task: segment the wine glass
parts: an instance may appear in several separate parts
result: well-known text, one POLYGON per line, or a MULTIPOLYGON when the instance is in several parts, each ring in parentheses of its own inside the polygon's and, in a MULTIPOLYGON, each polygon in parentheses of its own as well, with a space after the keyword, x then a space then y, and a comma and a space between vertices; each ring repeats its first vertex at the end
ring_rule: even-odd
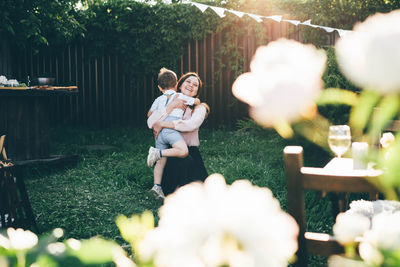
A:
POLYGON ((347 125, 334 125, 329 127, 329 131, 328 142, 330 148, 337 156, 339 158, 347 151, 351 143, 351 138, 350 127, 347 125))

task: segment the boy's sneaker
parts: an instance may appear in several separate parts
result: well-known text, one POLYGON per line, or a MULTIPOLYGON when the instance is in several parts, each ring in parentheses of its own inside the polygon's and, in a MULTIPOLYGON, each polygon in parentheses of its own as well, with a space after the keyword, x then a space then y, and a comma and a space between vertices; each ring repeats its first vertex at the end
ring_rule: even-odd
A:
POLYGON ((156 148, 152 147, 150 147, 148 154, 147 160, 147 164, 150 169, 161 157, 160 156, 160 150, 156 148))
POLYGON ((154 185, 151 189, 150 191, 155 198, 157 199, 161 199, 161 200, 165 199, 165 196, 162 190, 162 187, 158 185, 154 185))

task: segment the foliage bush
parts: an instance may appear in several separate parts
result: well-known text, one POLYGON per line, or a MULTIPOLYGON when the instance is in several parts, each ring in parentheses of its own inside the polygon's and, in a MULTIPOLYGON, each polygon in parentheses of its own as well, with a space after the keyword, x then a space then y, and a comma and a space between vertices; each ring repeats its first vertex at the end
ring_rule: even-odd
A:
POLYGON ((84 32, 84 28, 76 19, 76 13, 73 7, 78 0, 60 0, 56 1, 50 0, 32 0, 26 1, 2 0, 0 3, 0 39, 7 40, 13 45, 23 48, 29 45, 37 48, 41 46, 56 45, 71 41, 84 32))
MULTIPOLYGON (((323 76, 324 86, 326 88, 341 88, 349 90, 355 92, 360 92, 360 88, 354 86, 351 82, 346 79, 340 71, 336 60, 335 55, 334 47, 330 46, 323 47, 327 54, 327 63, 326 70, 323 76)), ((318 108, 319 113, 328 119, 333 124, 347 124, 349 119, 350 109, 351 107, 347 105, 320 105, 318 108)))
MULTIPOLYGON (((301 1, 293 0, 273 0, 277 8, 277 9, 290 15, 293 19, 297 19, 302 21, 311 19, 313 24, 351 30, 354 24, 360 21, 364 21, 369 16, 378 12, 386 13, 392 10, 400 8, 400 2, 396 0, 342 0, 338 1, 322 0, 305 0, 301 1)), ((320 35, 313 29, 306 27, 304 36, 307 42, 311 42, 315 44, 321 44, 325 43, 324 35, 320 35)))
MULTIPOLYGON (((58 1, 36 0, 18 2, 7 0, 0 3, 0 34, 21 48, 30 43, 35 49, 43 46, 58 51, 59 47, 74 42, 84 43, 93 58, 106 54, 118 55, 123 59, 124 69, 131 78, 138 74, 155 75, 162 66, 176 70, 178 61, 183 52, 183 45, 189 40, 200 40, 210 33, 223 32, 222 47, 213 55, 218 62, 216 72, 229 68, 235 78, 243 72, 244 61, 240 45, 235 42, 246 35, 248 30, 254 31, 258 45, 267 43, 263 27, 266 23, 258 23, 246 16, 240 19, 231 13, 222 18, 218 17, 213 11, 208 10, 203 13, 194 6, 175 1, 170 6, 159 1, 154 5, 144 2, 137 2, 133 0, 88 0, 86 10, 74 10, 77 0, 62 0, 58 1)), ((356 21, 363 20, 369 15, 378 11, 385 12, 400 7, 400 3, 394 0, 378 1, 348 1, 331 1, 321 0, 315 1, 273 0, 263 4, 255 0, 249 1, 242 0, 238 1, 214 1, 212 5, 265 15, 287 14, 290 18, 302 20, 311 19, 314 24, 350 29, 356 21)), ((328 55, 328 66, 324 77, 325 87, 345 88, 358 92, 357 88, 343 78, 338 69, 332 48, 326 48, 328 55)), ((348 107, 344 106, 335 107, 325 106, 320 108, 320 112, 337 123, 347 121, 348 107)), ((305 42, 324 43, 325 33, 320 30, 300 25, 305 42)))
POLYGON ((163 66, 175 69, 179 58, 183 54, 182 47, 187 40, 197 40, 212 32, 217 31, 219 19, 216 15, 209 12, 203 13, 192 5, 176 4, 167 5, 160 2, 153 6, 146 3, 122 0, 106 1, 98 1, 91 5, 82 15, 80 19, 82 24, 86 27, 87 31, 85 38, 81 40, 87 45, 93 56, 105 54, 104 52, 121 55, 129 73, 154 74, 163 66))
MULTIPOLYGON (((162 65, 173 69, 183 52, 182 47, 185 41, 201 39, 207 34, 227 29, 224 39, 224 47, 219 51, 218 58, 229 56, 229 63, 233 65, 235 74, 240 73, 241 59, 235 52, 238 47, 232 47, 233 39, 244 34, 250 28, 255 31, 261 43, 264 35, 258 30, 260 23, 255 22, 248 18, 239 19, 230 13, 224 18, 220 18, 212 11, 208 10, 203 13, 193 6, 176 1, 169 5, 163 4, 160 0, 154 5, 144 2, 137 2, 133 0, 92 0, 84 1, 89 9, 76 11, 75 6, 78 0, 61 0, 57 1, 43 0, 17 1, 7 0, 0 2, 0 35, 20 47, 24 47, 28 44, 37 49, 43 45, 56 49, 60 45, 64 45, 74 41, 78 38, 87 44, 92 55, 102 55, 104 51, 121 54, 126 63, 130 73, 156 73, 162 65)), ((367 1, 362 0, 352 1, 348 0, 338 1, 317 0, 319 1, 272 0, 267 3, 254 0, 236 0, 234 1, 213 1, 212 5, 265 15, 287 14, 291 18, 302 20, 311 19, 313 23, 327 26, 350 29, 356 21, 362 21, 368 16, 376 12, 386 12, 400 7, 400 2, 395 0, 367 1)), ((306 34, 302 34, 307 42, 321 43, 324 35, 317 30, 300 25, 306 34)))
POLYGON ((336 60, 334 47, 332 46, 326 46, 324 47, 323 47, 327 54, 327 65, 326 70, 322 78, 323 78, 324 84, 325 84, 325 88, 341 88, 349 90, 355 92, 360 92, 360 88, 359 88, 355 86, 349 81, 344 77, 339 68, 336 60))
MULTIPOLYGON (((265 26, 248 17, 241 18, 229 13, 223 18, 218 17, 210 8, 203 13, 197 8, 189 4, 175 3, 169 5, 159 2, 154 5, 128 0, 104 1, 95 1, 86 11, 81 13, 80 21, 87 31, 85 37, 80 40, 86 44, 92 56, 104 55, 104 52, 121 55, 124 60, 125 68, 129 74, 156 74, 162 66, 176 70, 178 61, 183 53, 183 46, 190 40, 200 40, 209 34, 222 32, 221 48, 215 52, 215 58, 218 62, 216 71, 220 72, 228 66, 236 77, 243 72, 243 58, 239 48, 235 41, 247 34, 248 30, 253 30, 256 34, 258 44, 266 43, 265 37, 260 29, 265 26)), ((219 3, 211 3, 215 6, 219 3)))

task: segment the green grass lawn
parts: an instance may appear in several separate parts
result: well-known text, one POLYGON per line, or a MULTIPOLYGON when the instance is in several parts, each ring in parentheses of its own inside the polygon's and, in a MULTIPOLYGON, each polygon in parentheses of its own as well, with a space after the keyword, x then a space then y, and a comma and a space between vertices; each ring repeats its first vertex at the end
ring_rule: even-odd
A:
MULTIPOLYGON (((114 221, 119 214, 129 215, 150 209, 156 215, 161 203, 153 199, 148 192, 152 185, 152 170, 146 167, 147 148, 154 143, 152 132, 144 128, 121 128, 100 130, 60 127, 51 130, 51 150, 53 154, 77 154, 81 157, 78 165, 59 169, 39 167, 25 169, 25 182, 39 229, 45 233, 57 227, 64 228, 67 238, 72 237, 82 239, 98 235, 115 240, 122 245, 126 244, 120 235, 114 221)), ((270 188, 285 210, 286 208, 286 195, 283 158, 284 145, 304 143, 299 139, 288 141, 283 139, 272 130, 264 130, 254 126, 247 128, 245 123, 240 129, 200 129, 200 149, 209 174, 218 173, 224 175, 228 184, 239 179, 247 179, 256 185, 270 188)), ((320 199, 310 192, 307 196, 307 203, 310 214, 309 225, 310 230, 329 232, 333 222, 330 210, 330 202, 325 199, 320 199)), ((305 148, 305 164, 311 166, 324 165, 328 159, 326 153, 308 144, 305 148)), ((313 266, 324 266, 325 262, 317 259, 313 266)))

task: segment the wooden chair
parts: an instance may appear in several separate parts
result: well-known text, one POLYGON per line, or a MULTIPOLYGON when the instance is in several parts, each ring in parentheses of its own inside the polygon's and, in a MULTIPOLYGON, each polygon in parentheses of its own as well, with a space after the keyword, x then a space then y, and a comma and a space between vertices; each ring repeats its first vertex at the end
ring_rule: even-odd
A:
POLYGON ((18 174, 18 170, 16 166, 10 165, 6 166, 0 167, 0 229, 5 229, 9 227, 29 229, 30 228, 38 232, 39 232, 29 200, 23 178, 18 174))
POLYGON ((5 229, 9 227, 19 228, 17 227, 26 228, 32 228, 38 232, 38 229, 27 193, 25 186, 24 180, 20 173, 18 173, 18 167, 13 164, 7 157, 4 146, 5 135, 0 137, 0 229, 5 229))
POLYGON ((294 266, 307 266, 307 258, 309 254, 324 256, 328 256, 336 254, 342 254, 344 251, 343 247, 336 241, 334 237, 327 234, 306 232, 306 220, 305 199, 304 194, 306 190, 312 190, 324 192, 355 193, 361 193, 365 192, 370 194, 370 199, 376 199, 378 191, 367 179, 366 172, 350 172, 347 174, 338 172, 331 169, 303 167, 303 148, 299 146, 287 146, 284 150, 285 168, 287 183, 287 205, 289 214, 294 217, 299 227, 297 260, 294 266))

